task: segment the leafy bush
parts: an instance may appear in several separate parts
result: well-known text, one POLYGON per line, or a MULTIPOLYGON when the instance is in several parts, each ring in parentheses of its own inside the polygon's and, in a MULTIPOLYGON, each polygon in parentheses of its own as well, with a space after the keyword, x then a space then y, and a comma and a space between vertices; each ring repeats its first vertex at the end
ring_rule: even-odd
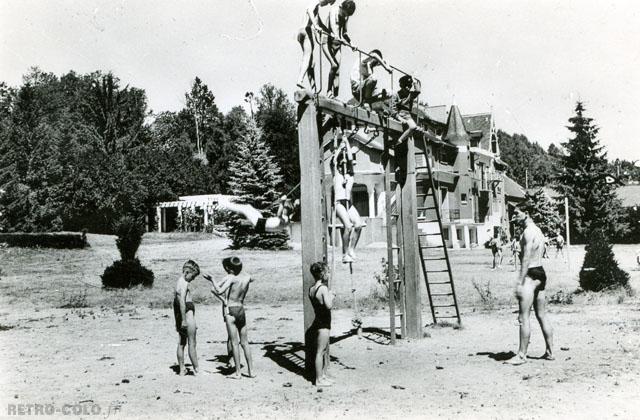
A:
POLYGON ((485 284, 482 284, 474 278, 472 280, 472 284, 474 288, 477 292, 485 309, 492 309, 496 302, 496 298, 492 291, 491 284, 491 279, 488 279, 485 284))
POLYGON ((8 246, 15 247, 38 248, 36 247, 63 249, 81 249, 89 246, 86 238, 86 234, 84 233, 0 233, 0 243, 6 243, 8 246))
POLYGON ((117 236, 116 245, 120 253, 122 260, 133 260, 140 245, 144 234, 144 227, 137 219, 131 216, 124 216, 115 224, 115 232, 117 236))
POLYGON ((136 218, 129 216, 124 216, 116 223, 115 230, 118 236, 116 243, 122 259, 114 262, 111 266, 107 267, 101 277, 104 288, 128 288, 142 284, 145 288, 153 285, 154 277, 153 273, 142 265, 135 255, 140 245, 144 231, 143 225, 136 218))
MULTIPOLYGON (((388 301, 388 271, 389 265, 386 259, 383 257, 381 260, 381 271, 373 273, 377 283, 381 288, 382 292, 377 295, 381 300, 388 301)), ((396 279, 394 286, 394 298, 398 303, 400 299, 400 282, 397 281, 399 277, 399 273, 398 266, 394 265, 394 279, 396 279)))
POLYGON ((566 292, 562 290, 560 290, 555 293, 549 297, 549 303, 552 304, 566 305, 573 304, 573 294, 571 293, 566 292))
POLYGON ((153 286, 154 276, 153 272, 144 267, 137 258, 130 260, 120 260, 116 261, 110 266, 106 268, 102 276, 103 287, 108 288, 130 288, 141 284, 146 287, 153 286))
POLYGON ((629 275, 624 270, 620 269, 613 253, 611 245, 607 237, 602 230, 598 229, 592 233, 590 241, 585 248, 586 252, 583 265, 580 272, 580 285, 582 289, 589 291, 598 291, 609 290, 623 287, 628 290, 630 289, 629 282, 629 275))

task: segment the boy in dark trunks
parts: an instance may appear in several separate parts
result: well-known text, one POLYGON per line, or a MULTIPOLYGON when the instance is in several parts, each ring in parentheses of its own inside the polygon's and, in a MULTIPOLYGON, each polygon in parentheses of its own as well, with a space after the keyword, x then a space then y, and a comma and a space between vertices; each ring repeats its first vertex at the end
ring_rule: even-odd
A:
POLYGON ((331 311, 334 295, 328 288, 329 270, 327 264, 323 262, 316 262, 311 265, 310 272, 316 281, 313 286, 309 289, 309 295, 315 314, 315 318, 311 328, 317 332, 316 341, 315 367, 316 379, 315 386, 324 387, 331 386, 333 381, 328 378, 327 373, 329 362, 329 351, 331 320, 331 311))
POLYGON ((352 94, 359 106, 363 106, 371 110, 371 104, 375 102, 387 100, 388 96, 385 90, 377 91, 377 85, 378 81, 374 74, 374 68, 381 65, 387 72, 391 74, 392 70, 382 57, 382 53, 378 50, 372 50, 367 57, 360 62, 355 62, 350 74, 352 94))
POLYGON ((322 33, 321 38, 322 50, 329 62, 330 68, 328 76, 327 91, 327 96, 331 98, 338 96, 339 90, 339 74, 341 59, 341 48, 343 44, 351 47, 351 40, 347 33, 347 23, 349 19, 355 12, 356 6, 354 0, 344 0, 331 6, 324 25, 327 33, 322 33))
POLYGON ((245 218, 247 222, 251 224, 257 233, 274 232, 282 231, 289 226, 293 212, 299 207, 299 200, 292 201, 283 194, 278 203, 278 208, 276 216, 264 218, 261 212, 248 204, 238 204, 230 201, 225 197, 218 198, 217 207, 239 214, 245 218))
POLYGON ((179 340, 177 350, 177 356, 179 368, 178 375, 183 376, 186 372, 184 360, 184 349, 188 344, 188 349, 189 357, 191 361, 194 375, 198 374, 198 364, 196 348, 196 334, 195 307, 193 303, 189 286, 192 281, 199 275, 200 271, 198 264, 191 260, 189 260, 183 264, 182 275, 177 282, 174 293, 173 306, 176 329, 179 335, 179 340))
POLYGON ((545 236, 529 217, 527 213, 516 207, 513 220, 523 228, 521 239, 521 266, 516 290, 516 294, 519 304, 519 349, 517 355, 505 362, 514 365, 519 365, 525 363, 530 337, 530 309, 533 304, 536 317, 541 327, 545 342, 546 349, 542 359, 553 360, 553 329, 546 318, 545 307, 545 292, 547 277, 541 261, 544 250, 545 236))
POLYGON ((241 273, 242 269, 242 261, 237 257, 227 257, 222 260, 223 267, 228 274, 219 285, 209 276, 205 277, 212 282, 212 294, 221 297, 223 304, 223 315, 227 329, 230 346, 236 370, 235 374, 230 377, 238 380, 241 376, 240 370, 241 368, 239 345, 242 346, 247 364, 248 372, 246 376, 251 378, 255 377, 253 369, 253 364, 247 335, 248 329, 245 311, 243 303, 249 288, 250 283, 254 280, 249 276, 241 273))

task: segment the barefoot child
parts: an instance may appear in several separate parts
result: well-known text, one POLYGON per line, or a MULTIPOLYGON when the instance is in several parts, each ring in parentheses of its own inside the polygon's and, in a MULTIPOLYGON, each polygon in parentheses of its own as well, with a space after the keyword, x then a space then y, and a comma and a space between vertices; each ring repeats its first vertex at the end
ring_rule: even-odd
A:
POLYGON ((309 290, 309 296, 314 310, 315 318, 311 328, 317 332, 315 360, 316 386, 322 387, 331 386, 332 382, 327 376, 327 372, 330 360, 329 357, 330 332, 331 324, 331 311, 334 295, 328 288, 329 269, 326 263, 322 262, 316 262, 311 265, 310 271, 315 280, 314 284, 309 290))
POLYGON ((282 231, 289 225, 292 214, 299 204, 299 199, 292 203, 284 194, 280 199, 276 217, 272 217, 264 218, 261 212, 250 205, 233 203, 226 198, 220 198, 217 204, 220 208, 228 210, 242 215, 255 229, 257 233, 274 232, 282 231))
POLYGON ((387 98, 386 91, 377 92, 376 88, 378 82, 373 72, 374 68, 380 65, 389 73, 393 72, 388 65, 382 58, 382 53, 378 50, 372 50, 367 57, 360 62, 356 61, 351 72, 351 87, 353 96, 358 102, 360 106, 364 106, 370 108, 370 104, 374 102, 381 101, 387 98))
POLYGON ((398 144, 400 144, 418 127, 411 114, 414 100, 419 96, 421 89, 421 85, 419 80, 407 75, 405 75, 400 78, 399 83, 400 90, 394 95, 392 102, 395 108, 392 112, 392 116, 408 127, 403 133, 398 140, 398 144))
POLYGON ((252 378, 255 377, 253 369, 252 358, 248 341, 248 327, 246 321, 246 316, 243 303, 249 288, 249 284, 254 280, 246 274, 241 274, 242 266, 241 260, 237 257, 228 257, 223 259, 222 263, 224 269, 228 274, 219 285, 212 280, 212 293, 217 296, 222 296, 221 300, 223 303, 223 314, 228 334, 228 343, 231 342, 231 351, 234 361, 236 371, 232 378, 239 379, 241 366, 239 348, 239 344, 242 346, 248 369, 248 377, 252 378))
POLYGON ((354 0, 344 0, 338 4, 333 5, 330 9, 325 24, 326 29, 325 33, 321 36, 322 50, 329 62, 330 68, 328 77, 327 92, 327 97, 337 97, 339 90, 339 72, 341 60, 341 51, 342 43, 350 46, 351 42, 350 38, 347 34, 347 23, 349 19, 355 11, 356 7, 354 0))
POLYGON ((331 166, 333 178, 333 192, 335 195, 335 208, 336 214, 343 226, 342 241, 343 263, 350 263, 355 261, 355 248, 358 242, 364 224, 355 206, 353 206, 351 198, 354 181, 353 156, 351 152, 348 140, 344 139, 341 146, 337 149, 332 159, 331 166))
POLYGON ((200 272, 198 264, 191 260, 189 260, 183 264, 182 275, 177 282, 174 295, 173 306, 176 328, 179 335, 179 340, 177 350, 177 356, 179 368, 179 375, 185 375, 184 350, 185 346, 188 345, 188 353, 192 364, 194 375, 198 373, 198 363, 196 349, 196 334, 195 307, 193 303, 189 286, 192 281, 198 276, 200 272))
POLYGON ((325 6, 334 4, 336 0, 320 0, 315 2, 312 6, 308 7, 305 14, 305 19, 304 26, 300 28, 297 35, 297 39, 301 46, 303 52, 303 56, 297 83, 297 85, 300 89, 304 89, 303 81, 306 74, 311 87, 315 92, 316 86, 313 59, 313 52, 316 41, 321 36, 319 32, 327 32, 328 30, 324 25, 319 17, 319 8, 325 6))

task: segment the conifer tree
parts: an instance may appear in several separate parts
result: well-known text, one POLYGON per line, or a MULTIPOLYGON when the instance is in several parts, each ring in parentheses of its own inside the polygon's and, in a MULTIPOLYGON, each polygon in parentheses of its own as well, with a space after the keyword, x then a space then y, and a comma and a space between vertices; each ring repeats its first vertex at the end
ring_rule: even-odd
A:
MULTIPOLYGON (((260 129, 256 126, 254 121, 249 121, 245 135, 236 142, 236 156, 229 166, 229 189, 236 198, 236 202, 243 204, 249 204, 262 212, 264 217, 274 216, 276 208, 272 206, 280 196, 279 189, 282 185, 282 178, 279 168, 270 152, 269 148, 262 139, 260 129)), ((254 229, 242 223, 236 216, 229 224, 233 248, 287 249, 288 232, 266 233, 256 233, 254 229)))
POLYGON ((615 184, 607 183, 607 176, 610 175, 605 152, 597 137, 599 129, 593 122, 592 118, 584 116, 585 109, 582 103, 578 102, 575 109, 576 115, 569 119, 571 125, 567 127, 575 136, 567 142, 562 144, 566 151, 564 155, 560 157, 560 171, 556 179, 556 184, 555 188, 561 195, 569 197, 569 208, 571 237, 578 241, 584 241, 589 238, 590 234, 597 229, 602 229, 605 235, 612 238, 627 230, 627 226, 624 222, 622 209, 620 200, 615 197, 615 184))
POLYGON ((525 209, 528 213, 534 222, 542 231, 546 236, 551 238, 556 236, 557 231, 561 226, 561 219, 556 206, 544 192, 541 187, 532 194, 527 193, 526 200, 524 204, 525 209))
POLYGON ((585 248, 586 252, 582 268, 579 277, 580 285, 584 290, 595 291, 600 291, 614 289, 623 287, 630 292, 629 279, 629 274, 620 268, 614 256, 611 245, 606 234, 600 228, 591 233, 590 241, 585 248))

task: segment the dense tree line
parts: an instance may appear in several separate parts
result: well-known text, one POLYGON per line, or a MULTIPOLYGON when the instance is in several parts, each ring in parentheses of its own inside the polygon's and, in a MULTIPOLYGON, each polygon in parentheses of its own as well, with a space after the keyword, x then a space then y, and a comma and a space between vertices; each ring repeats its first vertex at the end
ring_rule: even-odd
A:
MULTIPOLYGON (((59 77, 34 68, 25 75, 20 86, 12 87, 0 82, 0 231, 50 231, 87 229, 92 232, 113 232, 113 222, 126 214, 141 218, 159 201, 174 200, 180 195, 229 192, 229 164, 235 156, 237 141, 247 134, 250 118, 239 105, 225 115, 218 110, 212 90, 197 77, 185 97, 185 108, 179 111, 151 114, 144 89, 126 86, 113 74, 98 72, 82 75, 72 71, 59 77)), ((267 84, 259 91, 256 122, 262 131, 263 141, 272 147, 275 161, 282 164, 282 172, 287 184, 293 186, 298 180, 297 134, 293 106, 282 90, 267 84)))
POLYGON ((498 129, 497 134, 502 159, 508 164, 507 175, 524 187, 527 186, 530 188, 547 186, 551 183, 554 171, 556 170, 558 157, 561 153, 559 149, 553 144, 549 147, 549 154, 537 143, 529 141, 525 135, 519 134, 510 134, 498 129))

